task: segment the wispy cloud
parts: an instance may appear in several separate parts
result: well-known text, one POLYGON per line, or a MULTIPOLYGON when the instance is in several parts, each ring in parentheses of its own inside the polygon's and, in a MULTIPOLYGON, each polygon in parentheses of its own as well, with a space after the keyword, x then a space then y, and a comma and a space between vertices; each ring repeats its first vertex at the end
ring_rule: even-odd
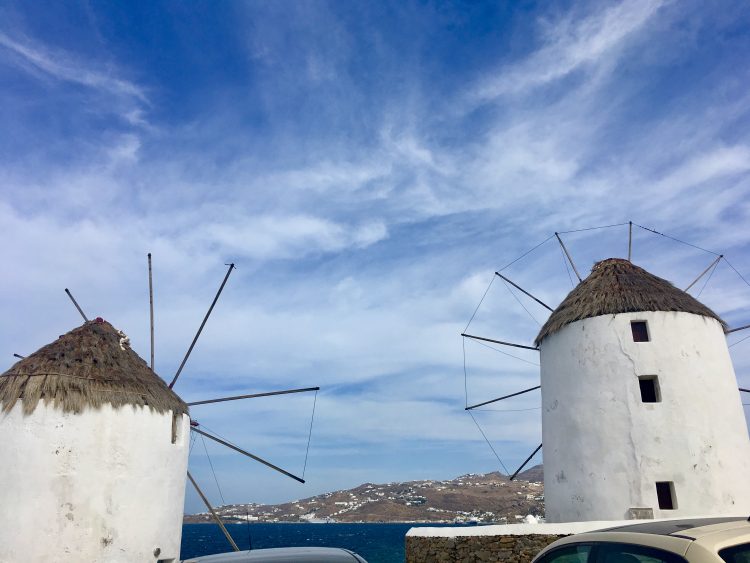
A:
POLYGON ((616 57, 620 48, 634 35, 638 33, 657 13, 659 9, 666 2, 659 0, 626 0, 611 6, 603 5, 597 8, 590 14, 586 14, 587 8, 580 9, 577 19, 570 15, 545 23, 542 45, 523 61, 500 69, 497 76, 484 80, 474 87, 471 98, 479 102, 493 99, 505 94, 521 94, 530 89, 548 84, 565 77, 579 69, 607 63, 611 57, 616 57))
POLYGON ((4 59, 14 63, 20 68, 33 74, 39 74, 55 80, 76 84, 116 97, 119 101, 118 106, 127 105, 120 109, 125 120, 134 125, 144 125, 143 107, 148 105, 148 98, 143 88, 128 80, 118 77, 115 71, 92 68, 90 63, 79 60, 70 54, 60 49, 53 50, 28 38, 14 38, 5 32, 0 31, 0 52, 4 52, 4 59))
MULTIPOLYGON (((247 4, 236 19, 215 15, 220 29, 207 29, 199 15, 156 34, 182 72, 194 78, 175 87, 175 74, 150 73, 136 56, 109 67, 71 45, 53 50, 38 36, 0 35, 0 59, 38 80, 23 92, 34 104, 13 98, 5 111, 32 137, 33 161, 7 147, 1 154, 0 251, 10 265, 0 284, 9 316, 29 321, 0 329, 7 356, 35 349, 78 322, 61 289, 70 286, 87 312, 103 315, 128 332, 137 351, 147 351, 147 287, 143 266, 146 251, 154 254, 157 294, 157 370, 171 376, 230 260, 238 265, 180 381, 179 392, 193 398, 313 384, 322 386, 309 468, 313 492, 381 478, 392 480, 424 470, 426 460, 444 474, 496 469, 496 462, 464 411, 464 377, 460 334, 497 266, 511 260, 556 230, 633 219, 718 251, 728 249, 740 268, 748 252, 750 209, 750 103, 742 77, 750 75, 742 37, 720 31, 733 24, 698 5, 637 1, 576 3, 565 13, 544 9, 515 21, 484 7, 445 17, 426 6, 382 11, 374 4, 355 17, 334 5, 247 4), (123 129, 88 121, 90 108, 77 102, 82 89, 101 98, 101 111, 113 111, 128 123, 123 129), (63 126, 37 127, 47 108, 58 117, 49 93, 76 99, 63 126), (521 34, 522 55, 492 57, 521 34), (220 42, 186 43, 199 29, 220 42), (149 79, 156 96, 118 68, 149 79), (703 41, 683 41, 685 27, 703 41), (491 18, 498 37, 485 34, 491 18)), ((310 405, 300 402, 205 407, 198 415, 248 448, 255 445, 276 462, 301 463, 310 405)), ((539 371, 532 365, 475 344, 469 350, 469 395, 478 400, 536 384, 539 371)), ((699 251, 639 230, 634 241, 637 261, 685 285, 709 263, 699 251)), ((539 327, 499 283, 493 287, 471 328, 490 336, 529 342, 539 327)), ((554 306, 571 287, 559 248, 551 243, 512 267, 512 278, 554 306)), ((508 463, 520 462, 538 442, 538 412, 483 414, 482 422, 508 463)), ((236 460, 220 458, 235 500, 281 500, 308 494, 236 460), (264 490, 248 489, 241 476, 249 472, 264 490)), ((626 252, 626 227, 566 237, 583 274, 597 259, 626 252)), ((748 289, 728 267, 717 272, 700 298, 741 323, 748 289)), ((111 15, 101 10, 96 34, 108 34, 111 15)), ((534 408, 534 396, 513 406, 534 408)), ((748 363, 740 345, 736 360, 748 363)))

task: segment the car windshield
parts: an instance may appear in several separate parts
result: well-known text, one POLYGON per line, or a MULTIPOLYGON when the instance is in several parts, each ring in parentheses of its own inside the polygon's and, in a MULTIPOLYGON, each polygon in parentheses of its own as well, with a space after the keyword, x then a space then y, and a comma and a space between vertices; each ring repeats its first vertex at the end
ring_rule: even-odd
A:
POLYGON ((720 557, 727 563, 750 563, 750 542, 742 544, 720 550, 719 553, 720 557))

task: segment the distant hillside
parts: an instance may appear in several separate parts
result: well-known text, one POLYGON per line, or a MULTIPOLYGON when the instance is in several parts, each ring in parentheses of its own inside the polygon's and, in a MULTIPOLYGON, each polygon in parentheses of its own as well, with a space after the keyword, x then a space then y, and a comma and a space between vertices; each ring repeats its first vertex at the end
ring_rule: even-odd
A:
POLYGON ((540 464, 532 467, 529 469, 520 473, 516 478, 528 481, 535 482, 544 482, 543 473, 543 465, 540 464))
MULTIPOLYGON (((366 483, 350 490, 333 492, 278 505, 244 504, 218 507, 217 511, 225 521, 301 522, 309 521, 354 522, 462 522, 471 521, 512 523, 521 520, 527 515, 543 516, 544 512, 542 474, 541 466, 536 466, 522 473, 512 482, 498 472, 483 474, 469 474, 446 481, 425 480, 400 483, 376 484, 366 483)), ((185 516, 185 522, 212 522, 208 512, 185 516)))

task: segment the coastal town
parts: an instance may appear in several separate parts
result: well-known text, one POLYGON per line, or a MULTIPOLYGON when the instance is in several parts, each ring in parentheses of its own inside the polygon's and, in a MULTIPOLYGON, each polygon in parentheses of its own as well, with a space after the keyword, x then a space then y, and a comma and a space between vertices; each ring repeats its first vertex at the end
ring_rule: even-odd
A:
MULTIPOLYGON (((513 523, 538 519, 544 515, 544 498, 541 466, 536 466, 521 474, 513 481, 497 472, 482 474, 468 474, 449 480, 427 480, 381 484, 366 483, 349 490, 332 492, 277 505, 251 504, 234 504, 217 507, 216 511, 227 522, 377 522, 490 523, 513 523)), ((208 512, 184 516, 187 523, 214 522, 208 512)))

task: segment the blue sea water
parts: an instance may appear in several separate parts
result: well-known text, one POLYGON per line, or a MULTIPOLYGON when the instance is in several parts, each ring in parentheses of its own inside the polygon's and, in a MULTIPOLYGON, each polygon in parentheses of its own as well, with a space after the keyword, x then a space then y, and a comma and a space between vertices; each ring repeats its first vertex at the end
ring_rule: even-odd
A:
MULTIPOLYGON (((228 524, 227 528, 240 549, 245 550, 251 542, 252 549, 280 547, 311 546, 336 547, 346 548, 359 554, 370 563, 403 563, 405 556, 405 533, 417 524, 385 523, 359 523, 355 524, 343 523, 318 524, 304 523, 251 523, 249 524, 228 524)), ((218 527, 212 524, 183 524, 181 559, 230 551, 231 548, 218 527)), ((438 524, 429 524, 429 526, 441 526, 438 524)))

